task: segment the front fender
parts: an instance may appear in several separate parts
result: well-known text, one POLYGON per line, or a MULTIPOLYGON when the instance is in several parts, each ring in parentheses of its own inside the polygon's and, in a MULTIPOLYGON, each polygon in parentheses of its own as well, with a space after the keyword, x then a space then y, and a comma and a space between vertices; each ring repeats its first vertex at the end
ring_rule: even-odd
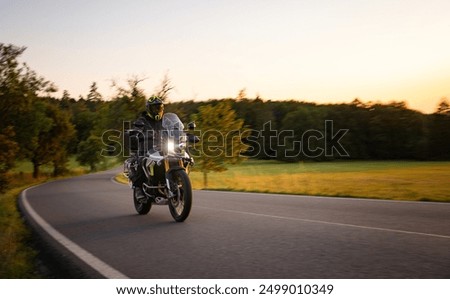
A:
POLYGON ((186 170, 184 167, 178 166, 174 166, 170 168, 167 172, 168 176, 169 175, 173 172, 179 170, 187 171, 186 170))

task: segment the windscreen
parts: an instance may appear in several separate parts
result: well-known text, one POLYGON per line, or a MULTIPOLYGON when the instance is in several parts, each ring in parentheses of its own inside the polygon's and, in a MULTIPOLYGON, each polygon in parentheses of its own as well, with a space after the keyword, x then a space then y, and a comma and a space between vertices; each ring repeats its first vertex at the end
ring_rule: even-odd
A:
POLYGON ((183 124, 180 120, 176 114, 172 113, 167 113, 163 115, 162 125, 164 129, 172 131, 173 130, 180 130, 180 131, 184 129, 184 125, 183 124))

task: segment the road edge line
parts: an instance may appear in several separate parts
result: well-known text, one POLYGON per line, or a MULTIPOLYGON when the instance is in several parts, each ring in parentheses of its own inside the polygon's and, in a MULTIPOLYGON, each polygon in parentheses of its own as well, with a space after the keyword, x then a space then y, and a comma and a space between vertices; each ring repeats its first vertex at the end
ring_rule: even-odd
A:
POLYGON ((57 242, 85 263, 90 267, 99 273, 106 278, 111 279, 128 279, 130 278, 112 267, 104 262, 69 239, 58 231, 47 222, 34 210, 30 204, 26 195, 28 190, 29 190, 34 188, 38 186, 33 186, 22 191, 19 200, 21 200, 23 207, 30 217, 51 237, 57 242))

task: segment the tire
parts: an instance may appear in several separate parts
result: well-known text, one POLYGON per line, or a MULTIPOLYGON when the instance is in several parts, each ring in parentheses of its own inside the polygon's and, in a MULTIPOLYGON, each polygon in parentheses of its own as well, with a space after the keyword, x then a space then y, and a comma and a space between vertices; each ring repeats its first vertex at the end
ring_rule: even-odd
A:
POLYGON ((133 199, 135 208, 138 214, 143 215, 144 215, 148 214, 152 206, 152 203, 150 199, 149 200, 148 198, 146 203, 143 203, 137 200, 135 192, 135 189, 133 189, 133 199))
POLYGON ((181 170, 175 170, 171 172, 170 177, 171 190, 175 195, 175 197, 169 200, 169 209, 172 216, 176 222, 184 222, 189 215, 191 209, 192 203, 192 189, 190 180, 186 172, 180 169, 181 170))

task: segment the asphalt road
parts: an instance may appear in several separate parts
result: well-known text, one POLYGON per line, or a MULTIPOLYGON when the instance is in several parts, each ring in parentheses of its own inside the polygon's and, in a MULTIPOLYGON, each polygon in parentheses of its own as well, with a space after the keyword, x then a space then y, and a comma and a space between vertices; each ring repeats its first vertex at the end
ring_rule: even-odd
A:
POLYGON ((210 278, 214 279, 241 278, 291 278, 295 279, 328 278, 450 278, 450 203, 410 202, 245 193, 195 191, 193 209, 185 223, 176 223, 171 217, 167 206, 154 206, 148 215, 140 216, 135 212, 129 187, 111 181, 117 170, 52 182, 29 189, 22 194, 19 204, 25 216, 57 257, 71 262, 65 263, 75 277, 142 278, 210 278))

